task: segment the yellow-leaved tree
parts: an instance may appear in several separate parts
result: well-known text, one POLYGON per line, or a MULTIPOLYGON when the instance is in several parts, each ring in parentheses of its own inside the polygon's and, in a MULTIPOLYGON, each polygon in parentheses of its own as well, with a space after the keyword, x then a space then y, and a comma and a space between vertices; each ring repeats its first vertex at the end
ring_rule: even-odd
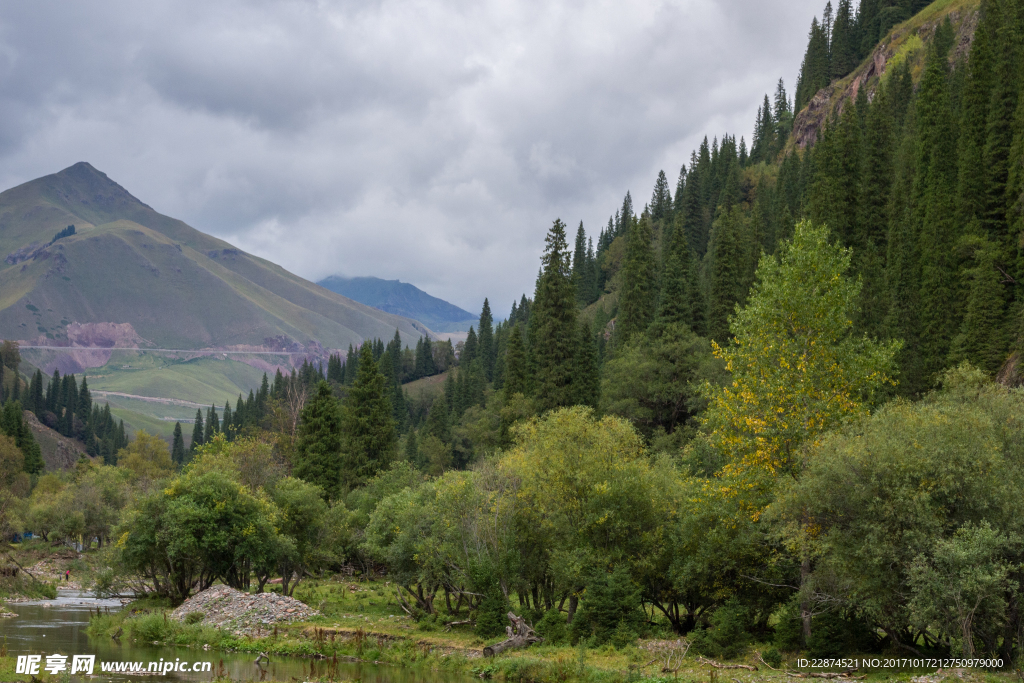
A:
POLYGON ((770 480, 794 467, 797 450, 854 417, 866 414, 874 396, 885 386, 895 384, 894 358, 902 342, 879 342, 853 332, 853 320, 862 283, 848 275, 851 251, 829 241, 827 228, 803 221, 797 225, 792 240, 781 245, 777 256, 763 256, 758 266, 755 282, 747 302, 731 320, 732 342, 724 348, 714 344, 714 354, 725 362, 733 380, 724 387, 704 386, 710 403, 703 427, 712 444, 726 457, 725 474, 751 481, 768 476, 770 480))

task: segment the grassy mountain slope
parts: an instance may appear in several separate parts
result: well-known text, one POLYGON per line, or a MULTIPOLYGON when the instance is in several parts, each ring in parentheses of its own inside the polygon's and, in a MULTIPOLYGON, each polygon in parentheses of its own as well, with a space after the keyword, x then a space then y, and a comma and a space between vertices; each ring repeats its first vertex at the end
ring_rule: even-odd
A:
POLYGON ((372 277, 345 278, 338 276, 332 276, 318 282, 320 286, 364 304, 390 313, 418 320, 436 332, 467 331, 470 325, 478 325, 478 316, 436 297, 430 295, 409 283, 372 277))
POLYGON ((815 142, 819 130, 832 116, 842 112, 847 103, 853 104, 861 87, 866 88, 870 100, 879 85, 893 68, 905 61, 909 64, 916 84, 922 74, 928 45, 940 24, 949 17, 957 37, 949 58, 954 62, 966 59, 978 21, 981 0, 937 0, 911 18, 893 27, 886 36, 854 71, 819 91, 801 111, 796 114, 790 146, 795 145, 802 148, 815 142))
POLYGON ((87 163, 79 163, 59 173, 34 180, 0 194, 0 254, 6 257, 0 265, 0 337, 66 344, 71 323, 129 323, 145 345, 161 348, 197 348, 241 345, 298 351, 346 347, 372 337, 390 338, 397 328, 409 343, 429 331, 422 324, 365 306, 308 282, 263 259, 257 258, 151 209, 87 163), (46 246, 58 231, 73 223, 77 234, 46 246))

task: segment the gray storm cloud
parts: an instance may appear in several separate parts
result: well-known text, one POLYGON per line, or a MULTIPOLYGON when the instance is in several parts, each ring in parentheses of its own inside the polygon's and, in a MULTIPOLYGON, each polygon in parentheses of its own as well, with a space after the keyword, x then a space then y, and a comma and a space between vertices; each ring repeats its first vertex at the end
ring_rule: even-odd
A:
POLYGON ((676 2, 550 2, 381 0, 376 2, 58 2, 6 3, 0 15, 0 181, 6 188, 85 159, 152 206, 314 280, 333 273, 399 278, 475 312, 486 295, 500 316, 523 291, 531 293, 544 233, 557 216, 574 228, 581 220, 594 238, 629 189, 642 207, 660 168, 673 180, 703 135, 748 135, 760 100, 782 76, 792 94, 811 18, 824 0, 680 0, 676 2))

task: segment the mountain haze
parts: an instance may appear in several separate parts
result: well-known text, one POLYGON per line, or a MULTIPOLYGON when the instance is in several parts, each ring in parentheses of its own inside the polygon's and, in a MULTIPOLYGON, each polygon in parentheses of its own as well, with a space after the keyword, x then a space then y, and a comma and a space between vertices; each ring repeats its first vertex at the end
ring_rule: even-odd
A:
POLYGON ((436 332, 467 331, 469 326, 478 324, 478 316, 448 302, 433 296, 408 283, 372 277, 360 277, 348 278, 337 276, 331 276, 317 283, 323 287, 359 302, 386 312, 418 320, 436 332))
POLYGON ((347 347, 368 338, 391 338, 398 329, 407 344, 430 331, 423 324, 365 306, 309 282, 264 259, 258 258, 152 209, 88 163, 80 162, 58 173, 34 180, 0 194, 0 297, 0 337, 54 345, 111 345, 185 349, 235 346, 294 351, 347 347), (77 233, 50 243, 55 234, 73 224, 77 233))

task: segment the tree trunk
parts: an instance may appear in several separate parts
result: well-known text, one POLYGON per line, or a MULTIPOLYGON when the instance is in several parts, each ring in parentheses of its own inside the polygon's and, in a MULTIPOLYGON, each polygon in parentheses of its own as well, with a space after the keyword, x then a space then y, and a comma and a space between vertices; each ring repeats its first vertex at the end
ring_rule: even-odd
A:
POLYGON ((567 624, 571 624, 577 610, 578 604, 578 597, 574 592, 569 599, 569 606, 568 611, 567 624))
MULTIPOLYGON (((812 618, 810 606, 805 597, 800 604, 800 608, 802 624, 802 632, 804 644, 806 647, 811 637, 812 618)), ((809 578, 810 572, 810 559, 806 556, 801 563, 801 588, 805 585, 809 578)))
POLYGON ((507 615, 513 625, 506 628, 508 639, 484 648, 482 653, 486 657, 492 657, 506 650, 527 647, 534 643, 544 642, 526 622, 523 618, 517 616, 510 611, 507 615))

